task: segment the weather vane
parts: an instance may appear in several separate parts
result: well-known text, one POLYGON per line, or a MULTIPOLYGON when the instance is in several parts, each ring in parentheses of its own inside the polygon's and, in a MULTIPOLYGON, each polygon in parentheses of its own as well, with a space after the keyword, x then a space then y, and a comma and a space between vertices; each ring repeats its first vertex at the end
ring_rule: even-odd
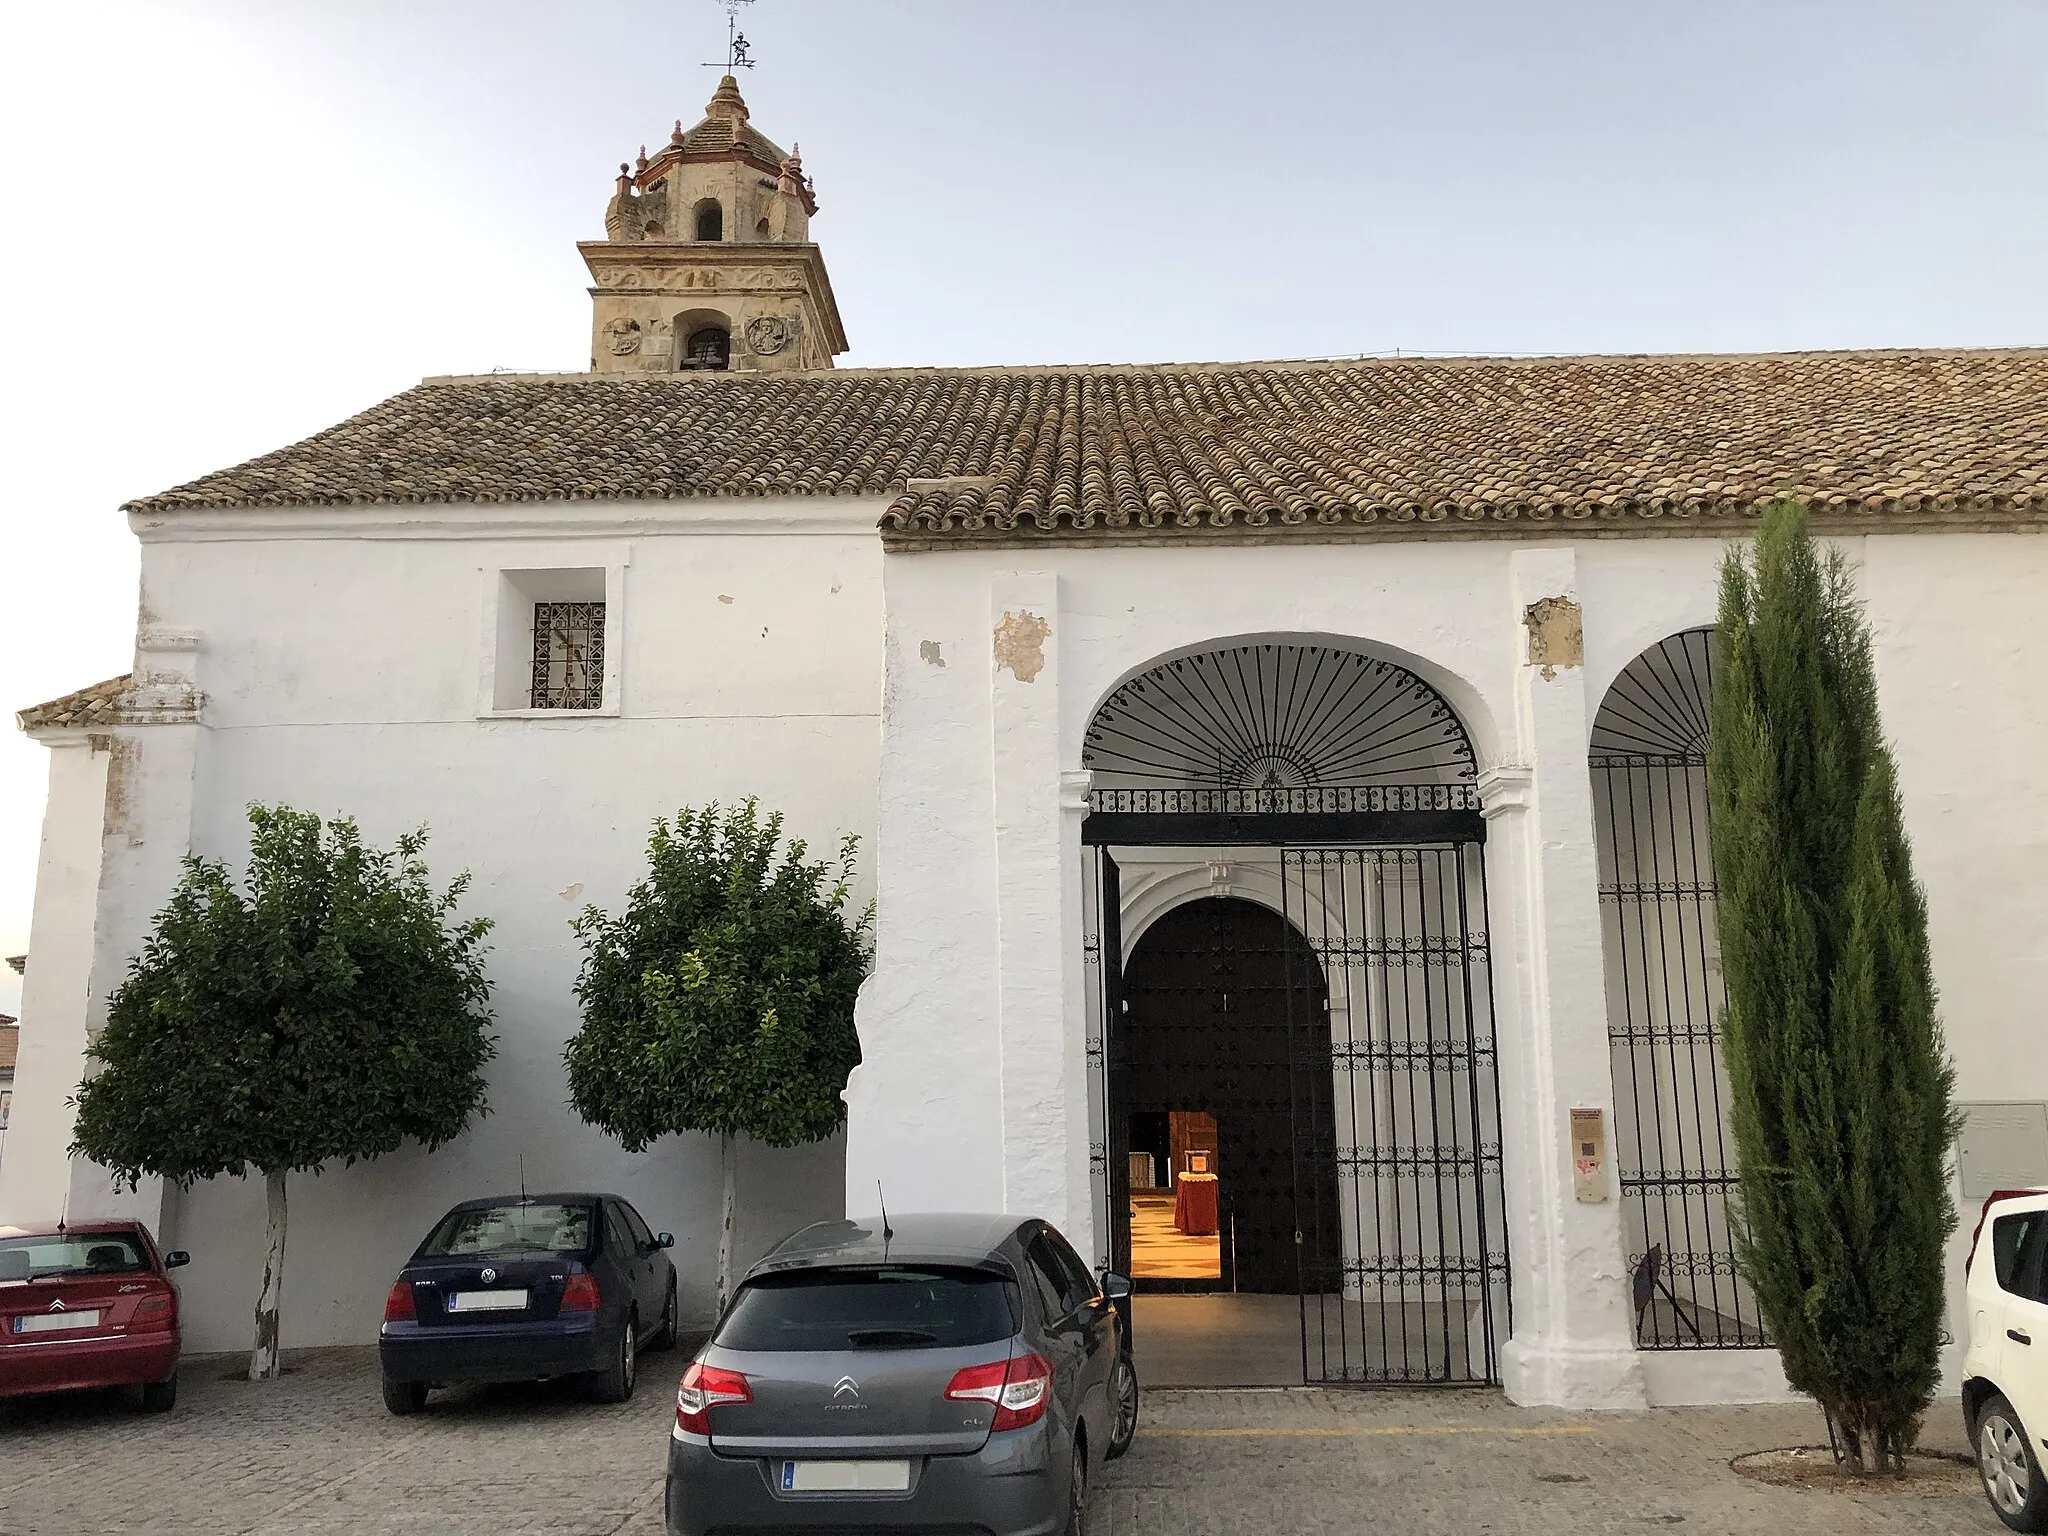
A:
POLYGON ((727 58, 723 65, 708 63, 703 67, 722 67, 728 73, 744 68, 752 69, 756 62, 749 56, 751 46, 745 35, 737 29, 737 15, 741 6, 753 4, 755 0, 722 0, 728 15, 728 45, 727 58))

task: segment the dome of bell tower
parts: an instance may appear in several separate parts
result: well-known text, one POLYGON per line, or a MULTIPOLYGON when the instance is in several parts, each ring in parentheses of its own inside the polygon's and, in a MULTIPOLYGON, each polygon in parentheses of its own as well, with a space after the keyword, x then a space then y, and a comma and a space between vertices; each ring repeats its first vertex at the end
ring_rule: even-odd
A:
POLYGON ((593 372, 817 368, 848 347, 820 255, 810 237, 809 220, 817 211, 815 192, 795 145, 786 151, 754 127, 735 76, 726 73, 693 128, 678 120, 666 143, 650 156, 644 145, 633 163, 622 164, 605 218, 606 238, 579 245, 595 280, 593 372))

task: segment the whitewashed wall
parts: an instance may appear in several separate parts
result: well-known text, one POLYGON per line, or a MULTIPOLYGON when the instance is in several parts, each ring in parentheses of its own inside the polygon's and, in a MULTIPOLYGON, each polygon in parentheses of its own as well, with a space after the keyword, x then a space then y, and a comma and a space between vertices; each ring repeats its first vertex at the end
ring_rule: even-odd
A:
MULTIPOLYGON (((194 514, 142 525, 144 620, 197 634, 196 679, 206 698, 191 783, 190 847, 240 864, 252 800, 354 815, 378 844, 425 823, 435 877, 474 875, 461 911, 495 919, 488 960, 500 1053, 490 1069, 490 1116, 435 1155, 410 1147, 372 1164, 293 1178, 285 1345, 371 1342, 393 1271, 435 1217, 456 1199, 517 1188, 522 1153, 528 1188, 604 1188, 626 1195, 656 1228, 675 1231, 685 1319, 709 1313, 719 1197, 716 1148, 708 1139, 670 1139, 635 1157, 580 1122, 569 1107, 560 1051, 578 1021, 572 990, 581 952, 568 920, 588 902, 616 910, 640 870, 650 821, 683 805, 757 795, 822 852, 853 831, 870 868, 876 802, 881 623, 880 556, 872 531, 879 504, 754 503, 194 514), (493 719, 478 683, 493 641, 489 604, 501 568, 616 568, 606 647, 618 664, 615 716, 493 719)), ((263 1233, 261 1186, 228 1178, 165 1198, 166 1239, 194 1254, 183 1276, 188 1349, 247 1346, 263 1233)), ((743 1258, 842 1205, 838 1140, 790 1153, 751 1148, 742 1165, 743 1258)), ((159 870, 123 893, 121 922, 100 922, 93 1017, 175 874, 159 870)), ((81 1168, 73 1191, 95 1185, 81 1168)))
MULTIPOLYGON (((888 556, 878 975, 862 1001, 866 1061, 849 1090, 848 1206, 870 1207, 876 1181, 886 1182, 892 1208, 1027 1207, 1090 1234, 1083 1020, 1093 976, 1082 951, 1081 738, 1093 710, 1118 683, 1162 659, 1232 640, 1323 640, 1362 647, 1414 668, 1461 712, 1483 765, 1517 1322, 1504 1373, 1518 1400, 1585 1405, 1765 1397, 1783 1388, 1770 1356, 1636 1355, 1616 1202, 1573 1201, 1564 1116, 1575 1105, 1612 1109, 1586 743, 1604 689, 1637 652, 1674 632, 1712 622, 1720 543, 1699 538, 1520 545, 1502 542, 936 552, 888 556), (1522 608, 1545 595, 1575 598, 1585 615, 1582 667, 1524 664, 1522 608), (1043 644, 1018 667, 1017 635, 1043 625, 1043 644)), ((2048 745, 2048 621, 2036 598, 2048 576, 2048 544, 2027 536, 1956 535, 1851 539, 1877 630, 1881 688, 1933 916, 1935 954, 1964 1098, 2048 1098, 2048 1061, 2032 1044, 2031 1000, 2041 994, 2048 788, 2035 769, 2048 745)))

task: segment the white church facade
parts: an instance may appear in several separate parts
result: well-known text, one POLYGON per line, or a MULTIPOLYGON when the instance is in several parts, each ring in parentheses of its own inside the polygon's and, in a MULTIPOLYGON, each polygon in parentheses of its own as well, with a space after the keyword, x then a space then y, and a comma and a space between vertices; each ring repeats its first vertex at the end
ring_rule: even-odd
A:
POLYGON ((742 1247, 762 1248, 800 1221, 875 1208, 1037 1211, 1108 1265, 1143 1267, 1158 1184, 1217 1182, 1208 1259, 1151 1287, 1278 1298, 1308 1382, 1498 1381, 1516 1402, 1581 1406, 1759 1399, 1784 1385, 1731 1256, 1712 866, 1705 853, 1704 712, 1719 561, 1777 495, 1799 494, 1856 567, 1929 912, 1944 1018, 1969 1116, 1955 1189, 1966 1208, 1999 1181, 2048 1179, 2048 1060, 2035 1023, 2048 935, 2048 353, 2008 351, 881 370, 834 369, 846 336, 809 223, 817 203, 799 162, 755 130, 729 77, 701 123, 622 173, 601 240, 582 247, 595 281, 591 373, 434 379, 303 443, 126 507, 143 562, 134 672, 20 714, 51 762, 0 1222, 129 1211, 186 1250, 188 1349, 244 1346, 262 1248, 261 1184, 230 1179, 127 1193, 65 1151, 87 1044, 189 852, 239 861, 251 801, 353 815, 378 842, 424 823, 436 875, 474 874, 463 911, 494 919, 491 1113, 451 1146, 294 1179, 285 1345, 368 1343, 399 1260, 451 1201, 528 1182, 616 1189, 677 1238, 686 1312, 709 1309, 720 1184, 714 1143, 673 1139, 631 1156, 574 1117, 561 1068, 580 953, 568 921, 588 902, 617 909, 658 814, 756 795, 816 846, 857 833, 878 943, 843 1137, 792 1153, 749 1147, 741 1168, 742 1247))

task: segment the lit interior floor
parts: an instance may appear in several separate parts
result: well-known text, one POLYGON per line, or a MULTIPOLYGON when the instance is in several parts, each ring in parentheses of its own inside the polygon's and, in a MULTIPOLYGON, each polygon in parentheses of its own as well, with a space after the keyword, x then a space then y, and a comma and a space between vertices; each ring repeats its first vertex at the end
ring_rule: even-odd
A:
POLYGON ((1132 1273, 1135 1278, 1170 1279, 1217 1279, 1221 1277, 1221 1236, 1198 1237, 1181 1234, 1174 1226, 1175 1197, 1171 1192, 1134 1190, 1130 1193, 1132 1273))

